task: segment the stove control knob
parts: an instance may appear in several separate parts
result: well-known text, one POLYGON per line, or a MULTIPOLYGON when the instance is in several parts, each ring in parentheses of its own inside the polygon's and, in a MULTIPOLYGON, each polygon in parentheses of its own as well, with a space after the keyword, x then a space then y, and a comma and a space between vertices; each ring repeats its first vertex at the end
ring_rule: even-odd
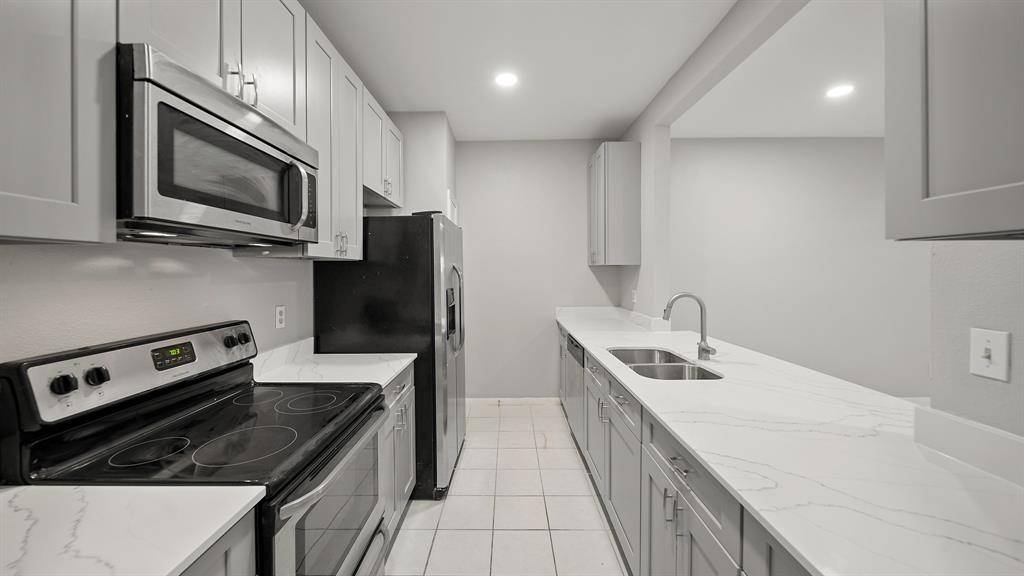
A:
POLYGON ((224 337, 223 342, 224 346, 229 349, 236 347, 239 343, 238 339, 233 335, 230 334, 224 337))
POLYGON ((251 336, 246 332, 241 332, 237 334, 237 340, 241 345, 245 345, 251 342, 251 336))
POLYGON ((55 377, 51 380, 49 385, 51 392, 57 395, 66 395, 78 389, 78 379, 72 374, 63 374, 55 377))
POLYGON ((85 380, 88 385, 95 387, 107 382, 111 379, 109 371, 105 366, 97 366, 86 371, 85 376, 85 380))

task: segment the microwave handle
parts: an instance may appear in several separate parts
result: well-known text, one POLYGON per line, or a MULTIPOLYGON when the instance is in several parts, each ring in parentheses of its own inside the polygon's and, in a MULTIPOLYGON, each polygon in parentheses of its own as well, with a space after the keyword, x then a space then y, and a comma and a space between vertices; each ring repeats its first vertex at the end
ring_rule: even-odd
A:
POLYGON ((350 465, 352 460, 360 453, 367 443, 373 439, 381 429, 386 417, 387 412, 382 408, 377 408, 375 417, 363 429, 358 438, 342 459, 319 485, 297 498, 280 506, 279 517, 283 520, 304 511, 323 498, 324 494, 329 487, 346 468, 350 465))
POLYGON ((292 230, 297 230, 305 224, 309 214, 309 185, 308 174, 302 165, 298 162, 293 160, 291 163, 293 167, 297 169, 299 173, 301 182, 300 191, 301 210, 299 219, 296 224, 292 225, 292 230))

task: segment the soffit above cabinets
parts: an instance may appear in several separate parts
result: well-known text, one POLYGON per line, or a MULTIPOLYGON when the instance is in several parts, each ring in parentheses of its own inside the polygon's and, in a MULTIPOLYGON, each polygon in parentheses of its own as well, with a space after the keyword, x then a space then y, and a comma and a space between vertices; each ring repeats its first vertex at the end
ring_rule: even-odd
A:
POLYGON ((672 125, 673 138, 796 137, 884 137, 884 2, 880 0, 812 0, 783 27, 672 125), (827 88, 844 83, 854 84, 854 92, 844 99, 825 98, 827 88))
POLYGON ((735 0, 635 1, 582 2, 565 0, 542 1, 437 1, 339 2, 335 0, 303 0, 304 5, 387 111, 446 111, 457 140, 497 140, 618 138, 733 6, 735 0), (498 90, 492 79, 500 71, 516 71, 519 84, 512 90, 498 90))

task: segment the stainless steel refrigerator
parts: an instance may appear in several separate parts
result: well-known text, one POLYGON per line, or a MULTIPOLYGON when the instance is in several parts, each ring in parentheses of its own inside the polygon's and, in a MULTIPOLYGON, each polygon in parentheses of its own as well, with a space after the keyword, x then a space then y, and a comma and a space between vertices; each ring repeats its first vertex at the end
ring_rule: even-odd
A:
POLYGON ((364 219, 364 260, 356 262, 315 262, 314 267, 314 313, 316 349, 317 353, 415 353, 417 484, 412 496, 418 499, 441 498, 447 490, 464 440, 466 427, 462 229, 438 212, 407 216, 368 217, 364 219))

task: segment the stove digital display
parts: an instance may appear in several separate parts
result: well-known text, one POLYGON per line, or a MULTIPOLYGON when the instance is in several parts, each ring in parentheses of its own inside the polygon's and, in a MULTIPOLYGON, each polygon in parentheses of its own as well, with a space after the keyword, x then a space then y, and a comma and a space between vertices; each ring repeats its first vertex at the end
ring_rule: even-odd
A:
POLYGON ((191 341, 155 349, 151 351, 151 356, 156 370, 160 371, 172 368, 193 362, 196 360, 194 349, 191 341))

